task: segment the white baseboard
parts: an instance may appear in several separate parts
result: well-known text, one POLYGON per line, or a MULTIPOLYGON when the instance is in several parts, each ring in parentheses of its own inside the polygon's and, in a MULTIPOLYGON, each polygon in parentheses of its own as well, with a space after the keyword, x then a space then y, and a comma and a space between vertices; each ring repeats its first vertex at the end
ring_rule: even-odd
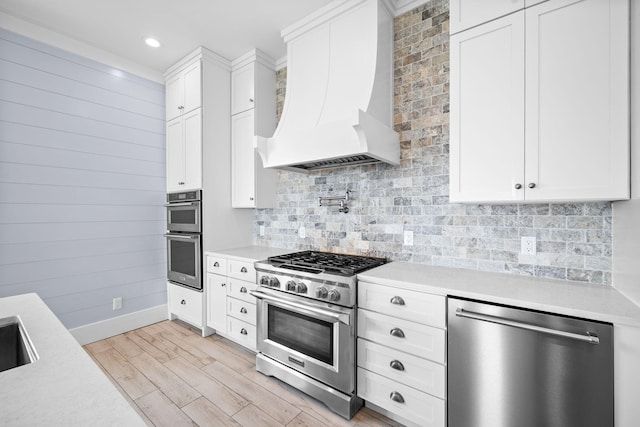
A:
POLYGON ((86 325, 71 329, 69 331, 79 343, 80 345, 84 345, 139 328, 168 319, 167 304, 158 306, 102 321, 86 325))

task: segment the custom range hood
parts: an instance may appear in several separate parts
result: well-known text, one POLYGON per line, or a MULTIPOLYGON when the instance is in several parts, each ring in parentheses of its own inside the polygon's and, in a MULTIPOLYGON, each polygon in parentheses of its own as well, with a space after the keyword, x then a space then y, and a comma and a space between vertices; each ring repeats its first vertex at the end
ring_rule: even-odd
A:
POLYGON ((399 165, 399 136, 392 128, 393 118, 393 17, 383 0, 336 0, 300 22, 282 31, 282 35, 287 45, 287 77, 286 96, 280 122, 272 137, 257 136, 255 145, 265 167, 305 172, 312 170, 349 165, 382 162, 399 165))

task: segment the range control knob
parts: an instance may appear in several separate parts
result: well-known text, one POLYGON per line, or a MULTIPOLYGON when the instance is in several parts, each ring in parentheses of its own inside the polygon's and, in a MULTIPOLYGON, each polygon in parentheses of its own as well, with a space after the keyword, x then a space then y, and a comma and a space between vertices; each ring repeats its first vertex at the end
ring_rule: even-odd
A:
POLYGON ((286 290, 288 291, 295 292, 296 290, 296 282, 292 280, 291 280, 287 282, 286 286, 286 290))
POLYGON ((320 287, 316 289, 316 297, 319 298, 325 298, 328 296, 328 292, 326 288, 324 287, 320 287))
POLYGON ((300 282, 299 282, 296 287, 296 292, 299 293, 306 294, 307 292, 307 287, 304 283, 300 282))
POLYGON ((267 285, 269 277, 265 275, 264 275, 260 277, 260 282, 259 280, 260 285, 267 285))
POLYGON ((333 289, 329 291, 328 296, 329 296, 329 300, 335 302, 339 301, 340 297, 340 292, 335 289, 333 289))
POLYGON ((261 285, 265 285, 269 287, 280 287, 280 284, 277 278, 268 276, 262 276, 260 279, 260 283, 261 285))

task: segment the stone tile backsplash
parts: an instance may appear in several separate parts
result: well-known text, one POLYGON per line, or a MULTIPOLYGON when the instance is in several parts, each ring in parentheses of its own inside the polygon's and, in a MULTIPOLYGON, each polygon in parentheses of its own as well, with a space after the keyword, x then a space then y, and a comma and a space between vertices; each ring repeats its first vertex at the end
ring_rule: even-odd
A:
MULTIPOLYGON (((254 210, 255 244, 295 250, 310 249, 386 257, 391 260, 568 280, 611 285, 611 203, 524 204, 488 205, 450 204, 448 200, 449 98, 449 17, 447 0, 434 0, 395 19, 394 86, 394 127, 400 135, 401 163, 399 167, 380 165, 352 166, 303 174, 278 171, 277 208, 254 210), (350 213, 344 214, 331 207, 319 207, 318 198, 322 196, 340 196, 351 190, 350 213), (521 236, 535 236, 537 240, 537 255, 521 255, 520 249, 521 236), (413 231, 413 246, 403 245, 405 231, 413 231), (299 227, 305 227, 306 235, 304 239, 298 237, 299 227), (265 226, 265 235, 261 237, 258 232, 260 224, 265 226)), ((286 68, 278 72, 277 95, 280 115, 286 84, 286 68)))

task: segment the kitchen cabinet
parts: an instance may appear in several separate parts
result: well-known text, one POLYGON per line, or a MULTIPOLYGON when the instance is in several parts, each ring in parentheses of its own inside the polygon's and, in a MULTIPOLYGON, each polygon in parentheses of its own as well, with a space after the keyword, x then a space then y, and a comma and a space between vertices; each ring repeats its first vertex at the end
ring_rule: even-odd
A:
POLYGON ((167 177, 167 192, 198 189, 202 188, 202 110, 199 108, 190 112, 175 118, 167 123, 166 139, 167 143, 167 157, 166 161, 167 177))
POLYGON ((446 376, 445 372, 446 350, 446 302, 444 297, 398 287, 394 287, 360 281, 358 285, 358 297, 357 380, 357 392, 360 397, 373 404, 409 425, 445 427, 446 376))
POLYGON ((616 200, 629 198, 629 27, 629 5, 627 1, 575 0, 549 0, 508 15, 455 34, 451 38, 451 95, 450 202, 532 202, 616 200))
POLYGON ((172 320, 177 318, 190 324, 201 330, 203 337, 213 334, 212 330, 206 326, 205 317, 205 309, 206 289, 202 292, 191 289, 167 282, 168 318, 172 320))
POLYGON ((202 87, 201 80, 202 76, 201 72, 202 68, 200 60, 190 64, 177 73, 166 79, 166 119, 170 120, 180 116, 202 106, 202 95, 201 91, 202 87))
POLYGON ((255 259, 230 258, 217 254, 207 254, 207 299, 206 316, 207 326, 214 328, 215 332, 238 343, 251 350, 256 352, 256 305, 254 297, 250 295, 250 291, 256 289, 256 272, 253 266, 255 259))
POLYGON ((231 105, 232 117, 231 143, 232 183, 232 207, 237 208, 272 208, 276 206, 276 170, 262 168, 262 162, 254 147, 255 135, 272 135, 275 129, 276 121, 275 98, 275 62, 259 50, 254 50, 232 62, 232 101, 231 105))

